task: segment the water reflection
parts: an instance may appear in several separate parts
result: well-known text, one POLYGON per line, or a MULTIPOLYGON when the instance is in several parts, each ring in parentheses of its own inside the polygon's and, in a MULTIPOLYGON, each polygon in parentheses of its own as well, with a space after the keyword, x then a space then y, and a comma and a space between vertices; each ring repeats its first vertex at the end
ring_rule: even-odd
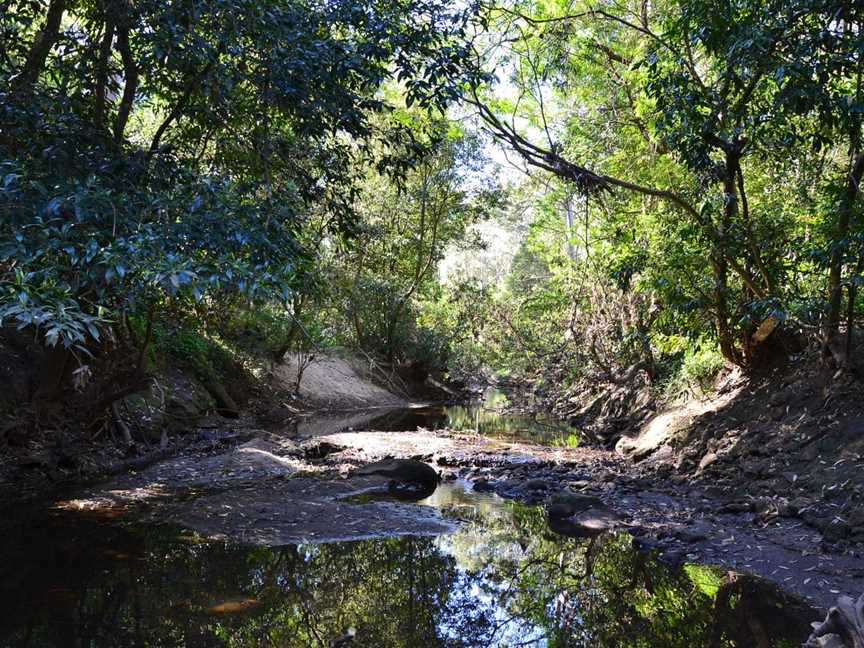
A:
POLYGON ((379 415, 371 416, 361 421, 350 421, 339 428, 368 429, 386 431, 401 431, 422 428, 433 430, 441 429, 468 430, 489 437, 516 442, 522 442, 571 447, 578 446, 581 438, 579 430, 565 422, 550 417, 504 412, 511 402, 505 392, 489 388, 482 399, 463 404, 420 407, 391 410, 379 415))
POLYGON ((473 648, 499 646, 591 647, 796 646, 809 633, 808 621, 820 615, 762 582, 691 564, 675 572, 633 549, 627 536, 608 535, 584 540, 564 538, 549 531, 543 511, 448 487, 438 489, 427 502, 464 521, 456 533, 438 538, 406 537, 357 542, 265 548, 206 541, 173 528, 127 525, 66 512, 3 533, 0 548, 5 559, 0 576, 0 646, 278 646, 287 648, 315 646, 402 647, 473 648))

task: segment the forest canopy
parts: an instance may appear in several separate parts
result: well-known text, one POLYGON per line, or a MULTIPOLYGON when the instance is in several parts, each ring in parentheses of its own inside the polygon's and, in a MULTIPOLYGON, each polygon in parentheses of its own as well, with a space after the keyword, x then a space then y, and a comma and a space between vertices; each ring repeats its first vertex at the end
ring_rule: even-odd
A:
POLYGON ((65 374, 122 350, 140 375, 154 335, 182 324, 217 336, 253 326, 276 359, 292 348, 344 345, 451 375, 500 371, 572 383, 586 377, 619 383, 641 376, 652 382, 690 363, 698 374, 728 362, 745 368, 811 344, 838 368, 847 365, 860 312, 864 250, 859 185, 864 169, 861 146, 863 11, 856 3, 823 0, 515 1, 453 4, 440 0, 311 3, 299 0, 242 1, 10 0, 0 14, 3 51, 0 57, 0 322, 34 335, 59 365, 38 388, 43 397, 59 391, 65 374), (479 233, 489 221, 518 234, 516 246, 496 267, 477 272, 451 262, 446 278, 441 261, 481 255, 495 245, 479 233), (501 173, 508 164, 525 173, 501 173))

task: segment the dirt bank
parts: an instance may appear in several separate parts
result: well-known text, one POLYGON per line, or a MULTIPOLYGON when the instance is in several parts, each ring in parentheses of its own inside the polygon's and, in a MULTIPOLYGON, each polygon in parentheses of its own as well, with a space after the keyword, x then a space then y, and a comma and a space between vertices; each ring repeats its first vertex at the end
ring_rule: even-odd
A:
POLYGON ((278 388, 290 392, 296 389, 300 399, 310 407, 329 411, 359 409, 371 407, 398 406, 407 404, 407 397, 398 395, 393 391, 405 392, 396 375, 385 371, 373 361, 351 353, 334 351, 324 354, 286 356, 285 361, 274 368, 274 375, 278 388), (300 374, 299 390, 296 382, 300 374))
POLYGON ((241 408, 227 417, 207 388, 193 373, 172 366, 149 375, 145 389, 121 399, 112 410, 81 420, 60 409, 36 416, 29 406, 11 407, 11 398, 27 404, 32 386, 26 381, 38 364, 34 355, 5 345, 0 347, 0 362, 7 374, 18 376, 9 393, 0 394, 0 439, 0 502, 5 503, 37 496, 44 492, 135 470, 180 452, 193 452, 221 430, 239 430, 248 437, 247 429, 297 430, 304 436, 315 436, 347 427, 358 427, 384 409, 408 406, 407 397, 396 395, 390 388, 418 394, 418 386, 406 384, 365 358, 344 351, 321 354, 304 368, 300 391, 296 391, 298 360, 295 356, 267 369, 263 364, 254 371, 244 370, 221 379, 220 386, 241 408), (30 362, 30 371, 26 371, 25 360, 30 362))
POLYGON ((696 485, 740 510, 751 512, 767 522, 777 517, 796 519, 819 531, 826 542, 842 549, 845 542, 864 542, 864 384, 853 375, 830 375, 813 363, 802 360, 753 377, 729 374, 712 397, 658 413, 632 437, 620 439, 616 449, 634 462, 632 474, 656 480, 668 480, 671 484, 696 485))

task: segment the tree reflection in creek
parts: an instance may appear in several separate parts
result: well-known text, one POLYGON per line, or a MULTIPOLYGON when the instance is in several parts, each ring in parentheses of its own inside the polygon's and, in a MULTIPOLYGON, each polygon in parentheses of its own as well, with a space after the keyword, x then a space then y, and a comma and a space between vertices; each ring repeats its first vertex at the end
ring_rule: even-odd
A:
POLYGON ((168 528, 118 525, 66 513, 4 532, 0 548, 7 559, 0 574, 0 646, 277 646, 286 648, 335 645, 381 647, 638 646, 798 646, 818 614, 760 582, 690 564, 676 573, 631 548, 628 537, 611 535, 591 540, 566 539, 549 532, 541 510, 484 499, 449 498, 448 511, 466 521, 457 533, 437 538, 405 537, 356 542, 267 548, 208 541, 168 528))

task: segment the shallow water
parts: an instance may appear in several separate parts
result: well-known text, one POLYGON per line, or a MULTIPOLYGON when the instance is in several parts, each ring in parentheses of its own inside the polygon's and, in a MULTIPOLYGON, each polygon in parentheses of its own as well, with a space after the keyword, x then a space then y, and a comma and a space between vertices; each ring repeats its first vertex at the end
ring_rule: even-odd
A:
POLYGON ((483 394, 482 398, 462 404, 394 409, 378 414, 373 413, 361 421, 351 421, 337 430, 356 429, 387 431, 411 431, 421 428, 432 430, 447 429, 470 431, 486 436, 508 441, 560 446, 575 447, 579 445, 581 438, 580 430, 566 422, 549 417, 537 416, 506 411, 511 404, 510 397, 503 391, 491 388, 483 394))
POLYGON ((808 635, 808 623, 820 615, 763 582, 690 563, 675 571, 632 548, 628 535, 608 535, 589 540, 568 538, 550 532, 542 510, 471 492, 462 482, 444 485, 417 505, 438 506, 445 515, 461 521, 455 533, 434 537, 404 537, 328 544, 255 547, 204 538, 175 527, 136 523, 133 517, 114 519, 69 511, 33 512, 27 523, 7 524, 0 537, 0 646, 271 646, 292 647, 324 646, 477 648, 486 646, 597 647, 797 646, 808 635))

